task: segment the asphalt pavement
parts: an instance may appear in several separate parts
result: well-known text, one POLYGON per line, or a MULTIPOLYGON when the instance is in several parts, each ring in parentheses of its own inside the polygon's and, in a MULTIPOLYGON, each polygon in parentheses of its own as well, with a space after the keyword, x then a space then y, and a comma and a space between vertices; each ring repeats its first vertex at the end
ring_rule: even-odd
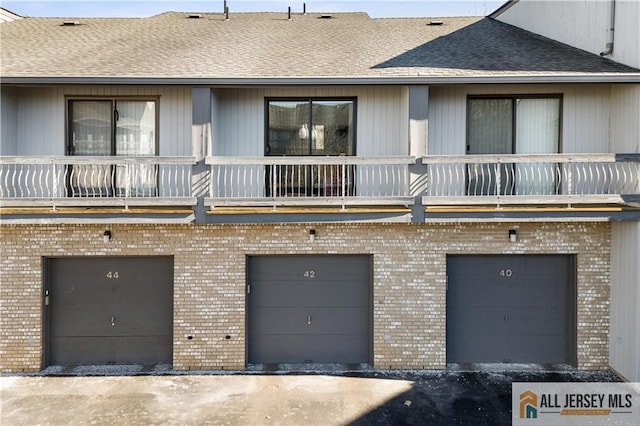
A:
POLYGON ((28 375, 5 375, 0 378, 0 425, 297 425, 511 425, 511 382, 615 382, 620 380, 613 372, 555 371, 345 371, 251 372, 175 372, 168 370, 106 370, 97 368, 74 371, 52 371, 28 375))

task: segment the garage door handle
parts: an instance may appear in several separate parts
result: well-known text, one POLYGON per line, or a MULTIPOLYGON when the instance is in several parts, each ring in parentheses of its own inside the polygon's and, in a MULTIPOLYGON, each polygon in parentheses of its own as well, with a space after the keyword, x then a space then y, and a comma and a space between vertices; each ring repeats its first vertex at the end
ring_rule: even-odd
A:
POLYGON ((115 318, 116 317, 112 316, 111 321, 111 326, 114 326, 115 324, 115 318))
POLYGON ((308 325, 312 324, 311 323, 311 316, 309 313, 307 320, 308 325))

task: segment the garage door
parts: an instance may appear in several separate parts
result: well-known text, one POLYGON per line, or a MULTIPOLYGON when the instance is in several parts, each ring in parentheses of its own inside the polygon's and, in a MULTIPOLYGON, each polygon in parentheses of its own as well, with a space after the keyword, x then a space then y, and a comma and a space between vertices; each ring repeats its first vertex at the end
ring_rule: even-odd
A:
POLYGON ((559 363, 576 364, 575 316, 575 257, 568 255, 466 255, 447 257, 447 363, 559 363))
POLYGON ((48 365, 107 364, 151 364, 172 363, 173 257, 85 257, 48 259, 46 263, 48 277, 45 289, 45 298, 48 332, 48 365))
POLYGON ((249 257, 248 262, 248 363, 369 363, 370 358, 371 314, 371 257, 367 255, 302 255, 298 256, 279 256, 249 257))

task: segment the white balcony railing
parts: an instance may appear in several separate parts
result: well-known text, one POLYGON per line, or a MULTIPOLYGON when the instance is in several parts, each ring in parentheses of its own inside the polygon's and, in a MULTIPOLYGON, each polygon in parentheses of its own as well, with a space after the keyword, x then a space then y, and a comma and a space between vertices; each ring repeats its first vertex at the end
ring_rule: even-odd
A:
POLYGON ((0 158, 0 199, 2 206, 8 207, 43 206, 114 206, 141 206, 196 205, 196 200, 192 195, 192 165, 196 162, 194 157, 145 157, 91 156, 37 157, 7 157, 0 158))
MULTIPOLYGON (((486 155, 426 156, 421 159, 424 166, 416 165, 415 157, 360 157, 344 156, 308 157, 207 157, 209 194, 204 199, 204 204, 212 208, 223 206, 337 206, 344 208, 350 205, 413 205, 417 195, 423 194, 420 201, 426 206, 449 205, 476 205, 609 204, 640 205, 640 154, 554 154, 548 155, 486 155)), ((100 157, 78 156, 54 157, 6 157, 0 157, 0 203, 1 207, 74 206, 169 206, 196 205, 197 201, 193 188, 199 184, 202 171, 194 171, 194 157, 100 157)))
POLYGON ((422 201, 424 205, 445 205, 494 204, 499 206, 509 204, 626 204, 632 201, 637 202, 640 194, 640 154, 551 154, 547 155, 473 155, 451 156, 427 156, 422 158, 422 163, 428 165, 427 190, 422 201))
POLYGON ((371 157, 337 156, 315 157, 306 156, 296 157, 282 156, 284 157, 206 157, 206 163, 211 169, 210 193, 204 204, 210 207, 223 206, 302 206, 306 205, 323 206, 372 205, 412 205, 415 199, 409 195, 409 165, 415 163, 415 157, 371 157))

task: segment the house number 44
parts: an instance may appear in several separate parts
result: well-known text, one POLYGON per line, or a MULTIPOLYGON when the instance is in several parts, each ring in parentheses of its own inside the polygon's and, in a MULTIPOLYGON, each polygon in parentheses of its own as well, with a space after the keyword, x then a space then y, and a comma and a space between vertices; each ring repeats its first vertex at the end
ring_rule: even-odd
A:
POLYGON ((118 271, 109 271, 106 276, 109 279, 117 279, 119 278, 119 274, 118 271))

